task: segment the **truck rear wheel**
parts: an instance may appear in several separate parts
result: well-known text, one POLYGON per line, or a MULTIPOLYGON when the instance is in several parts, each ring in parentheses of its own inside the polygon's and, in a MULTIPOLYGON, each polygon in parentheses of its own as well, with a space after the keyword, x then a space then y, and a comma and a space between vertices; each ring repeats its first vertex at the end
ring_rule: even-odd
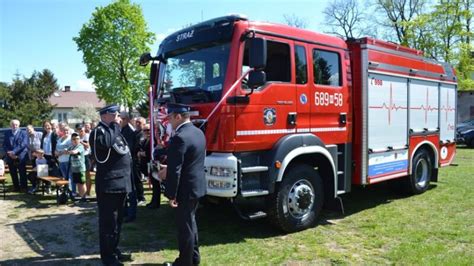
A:
POLYGON ((308 165, 300 164, 287 170, 281 183, 276 188, 275 193, 271 196, 269 209, 268 213, 272 223, 281 229, 286 232, 294 232, 309 228, 315 225, 323 204, 323 192, 322 181, 318 172, 308 165))
POLYGON ((426 150, 422 149, 422 150, 417 151, 413 159, 412 166, 412 172, 408 179, 408 191, 412 194, 420 194, 424 192, 428 189, 433 172, 433 164, 431 158, 426 150))

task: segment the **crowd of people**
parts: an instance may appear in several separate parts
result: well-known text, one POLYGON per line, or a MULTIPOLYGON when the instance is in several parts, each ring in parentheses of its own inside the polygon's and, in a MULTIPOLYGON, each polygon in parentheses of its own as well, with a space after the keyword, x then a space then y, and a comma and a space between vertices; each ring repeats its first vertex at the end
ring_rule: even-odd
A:
POLYGON ((76 124, 73 129, 65 123, 52 123, 46 120, 43 124, 43 132, 36 132, 33 126, 29 125, 26 131, 20 130, 20 120, 11 120, 11 131, 7 131, 3 145, 6 154, 4 159, 9 167, 15 192, 34 194, 37 190, 37 177, 43 175, 58 176, 68 180, 70 196, 74 200, 81 202, 91 195, 91 172, 96 172, 95 190, 98 206, 100 254, 103 265, 120 265, 131 257, 118 249, 122 222, 133 222, 136 218, 138 205, 145 205, 151 209, 160 209, 161 191, 165 187, 165 196, 169 199, 169 205, 175 209, 175 221, 178 231, 179 257, 171 265, 196 265, 200 263, 197 228, 195 217, 199 199, 205 195, 206 187, 204 163, 206 143, 203 132, 190 122, 190 107, 178 104, 168 104, 167 108, 162 106, 155 125, 153 140, 150 131, 150 127, 145 118, 139 117, 132 119, 127 112, 118 113, 119 107, 112 104, 99 110, 101 120, 97 123, 88 123, 76 124), (148 179, 153 189, 151 201, 147 205, 144 194, 144 182, 148 179), (159 172, 151 174, 152 165, 150 162, 153 157, 159 172), (27 176, 26 163, 32 163, 32 169, 27 176), (29 190, 27 179, 31 184, 29 190), (165 186, 160 183, 166 182, 165 186))
MULTIPOLYGON (((69 188, 71 199, 78 199, 84 202, 91 194, 92 183, 91 173, 95 172, 95 158, 91 156, 89 143, 90 133, 97 126, 96 122, 75 124, 74 127, 64 122, 55 123, 50 121, 44 121, 43 129, 40 133, 31 125, 26 126, 26 131, 20 130, 20 121, 15 119, 10 122, 11 130, 6 132, 4 140, 3 147, 6 152, 4 160, 9 167, 12 178, 14 192, 34 194, 38 191, 37 177, 46 175, 61 177, 69 181, 69 188), (31 171, 27 172, 27 165, 31 165, 31 171), (42 169, 39 174, 38 168, 42 169)), ((126 222, 136 220, 136 206, 146 205, 143 182, 147 182, 148 174, 148 163, 150 159, 150 127, 145 118, 139 116, 131 120, 128 112, 121 112, 120 116, 121 133, 125 136, 132 158, 132 177, 134 188, 133 192, 128 195, 128 217, 126 222)), ((152 209, 159 208, 159 188, 152 201, 146 206, 152 209)), ((164 147, 166 138, 156 138, 158 147, 164 147)), ((52 189, 47 185, 45 193, 50 194, 52 189)), ((158 189, 161 184, 157 184, 158 189)))

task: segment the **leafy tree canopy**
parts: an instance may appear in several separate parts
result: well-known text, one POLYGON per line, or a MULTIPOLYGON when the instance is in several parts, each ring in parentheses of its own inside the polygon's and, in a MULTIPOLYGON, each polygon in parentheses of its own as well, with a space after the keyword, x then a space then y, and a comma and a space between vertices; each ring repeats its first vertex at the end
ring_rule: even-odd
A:
POLYGON ((73 38, 77 45, 79 51, 83 51, 83 60, 87 67, 86 76, 93 79, 98 97, 109 103, 118 103, 131 109, 144 100, 147 89, 147 69, 138 65, 138 58, 144 52, 149 50, 148 46, 154 41, 154 34, 148 31, 140 6, 136 4, 131 4, 129 0, 119 0, 107 6, 97 8, 88 22, 84 24, 77 37, 73 38))
POLYGON ((50 119, 51 113, 53 107, 49 102, 49 98, 53 93, 59 89, 56 78, 50 70, 45 69, 41 72, 35 72, 29 77, 20 78, 18 74, 13 80, 11 84, 0 83, 0 127, 9 127, 9 124, 12 119, 16 119, 20 120, 22 126, 30 124, 37 126, 41 125, 44 120, 50 119))

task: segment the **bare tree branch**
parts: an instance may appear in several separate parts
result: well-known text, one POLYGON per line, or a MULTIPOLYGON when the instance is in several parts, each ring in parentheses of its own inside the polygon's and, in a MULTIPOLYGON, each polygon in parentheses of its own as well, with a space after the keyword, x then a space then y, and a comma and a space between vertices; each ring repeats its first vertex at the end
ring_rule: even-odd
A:
POLYGON ((302 18, 299 17, 294 14, 288 15, 290 14, 284 14, 283 16, 287 25, 298 28, 302 28, 303 29, 307 27, 308 23, 308 22, 306 19, 302 18))
POLYGON ((325 15, 326 23, 324 23, 332 28, 330 32, 344 38, 355 38, 360 37, 361 34, 360 25, 365 17, 359 7, 357 0, 336 0, 336 1, 329 3, 323 12, 325 15))

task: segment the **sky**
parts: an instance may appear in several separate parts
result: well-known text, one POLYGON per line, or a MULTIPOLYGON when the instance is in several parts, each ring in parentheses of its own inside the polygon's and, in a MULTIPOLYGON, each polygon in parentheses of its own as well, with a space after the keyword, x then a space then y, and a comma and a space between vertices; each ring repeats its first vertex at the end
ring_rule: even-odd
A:
MULTIPOLYGON (((96 7, 106 6, 112 2, 104 0, 0 0, 0 82, 11 82, 17 73, 28 78, 35 71, 41 71, 46 68, 52 71, 61 87, 68 85, 74 90, 93 90, 92 80, 88 80, 85 75, 86 67, 82 60, 82 54, 72 39, 77 36, 83 24, 89 21, 96 7)), ((284 23, 284 15, 295 15, 307 21, 307 29, 322 32, 324 16, 322 12, 328 1, 308 0, 203 0, 199 1, 181 0, 130 0, 141 6, 148 30, 156 34, 156 41, 151 47, 151 53, 156 54, 160 41, 170 34, 186 25, 193 24, 209 19, 230 14, 244 14, 251 20, 284 23)))

